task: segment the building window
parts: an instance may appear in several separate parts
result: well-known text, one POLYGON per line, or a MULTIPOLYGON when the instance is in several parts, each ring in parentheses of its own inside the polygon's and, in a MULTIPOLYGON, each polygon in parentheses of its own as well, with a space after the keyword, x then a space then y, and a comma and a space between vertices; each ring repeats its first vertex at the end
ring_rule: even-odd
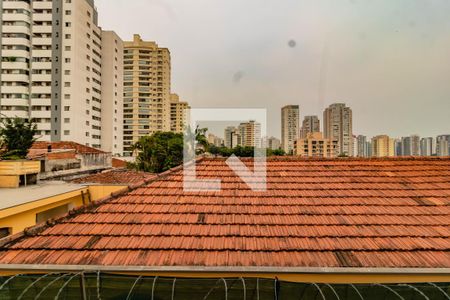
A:
POLYGON ((61 216, 68 212, 69 208, 69 204, 67 204, 65 205, 59 206, 36 214, 36 223, 38 224, 46 221, 50 219, 55 218, 59 216, 61 216))
POLYGON ((4 228, 0 228, 0 238, 2 238, 10 235, 12 232, 11 228, 7 227, 2 227, 4 228))
POLYGON ((70 135, 70 131, 69 130, 65 130, 64 133, 64 135, 70 135))

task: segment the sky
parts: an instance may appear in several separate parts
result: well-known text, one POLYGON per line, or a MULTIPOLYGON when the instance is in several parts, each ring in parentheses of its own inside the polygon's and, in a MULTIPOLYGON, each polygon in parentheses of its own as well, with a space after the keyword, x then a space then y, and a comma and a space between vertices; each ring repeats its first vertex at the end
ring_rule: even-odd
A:
MULTIPOLYGON (((396 137, 418 134, 422 136, 433 136, 450 133, 450 1, 446 0, 339 0, 95 0, 99 15, 99 22, 103 29, 116 31, 124 40, 131 40, 134 33, 139 33, 143 39, 156 41, 160 46, 169 48, 172 60, 172 91, 178 94, 194 108, 266 108, 268 120, 267 131, 269 135, 280 137, 281 107, 288 104, 300 105, 301 120, 306 115, 318 115, 322 123, 324 108, 332 103, 343 102, 353 109, 353 133, 370 136, 386 134, 396 137)), ((222 136, 222 131, 211 125, 222 136)))

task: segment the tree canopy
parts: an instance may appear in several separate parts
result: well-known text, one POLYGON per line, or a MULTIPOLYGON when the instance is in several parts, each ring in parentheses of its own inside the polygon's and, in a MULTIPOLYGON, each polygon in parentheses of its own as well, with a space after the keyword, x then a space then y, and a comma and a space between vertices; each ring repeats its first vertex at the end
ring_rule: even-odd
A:
POLYGON ((35 141, 35 136, 37 132, 36 125, 34 122, 24 119, 15 117, 17 118, 3 118, 0 124, 0 136, 2 153, 1 155, 2 159, 25 159, 27 156, 29 150, 35 141))
POLYGON ((139 141, 134 146, 135 150, 137 150, 138 154, 136 158, 136 162, 131 165, 131 167, 141 171, 156 173, 160 173, 183 163, 183 135, 181 134, 170 132, 157 132, 153 134, 154 135, 141 137, 139 141))

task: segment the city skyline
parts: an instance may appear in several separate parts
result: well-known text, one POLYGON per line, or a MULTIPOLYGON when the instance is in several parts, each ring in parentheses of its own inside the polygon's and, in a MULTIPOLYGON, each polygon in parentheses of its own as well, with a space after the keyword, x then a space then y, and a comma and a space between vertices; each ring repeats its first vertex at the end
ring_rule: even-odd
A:
POLYGON ((97 0, 96 4, 100 12, 100 23, 107 28, 116 29, 125 40, 138 31, 146 39, 154 40, 171 49, 174 68, 173 88, 195 107, 268 107, 269 135, 277 136, 280 131, 279 110, 287 104, 300 105, 302 115, 320 115, 330 103, 343 102, 352 108, 354 116, 354 133, 372 136, 385 133, 395 136, 418 134, 422 136, 436 136, 450 131, 446 112, 450 110, 450 88, 446 82, 450 75, 448 50, 450 46, 450 23, 445 12, 450 10, 450 3, 444 2, 434 6, 415 1, 373 3, 353 1, 344 4, 307 1, 285 1, 279 3, 251 1, 244 3, 233 1, 219 1, 213 7, 201 1, 189 4, 170 1, 116 1, 114 6, 104 0, 97 0), (270 17, 274 25, 269 28, 266 20, 270 17), (117 20, 124 22, 128 26, 117 26, 117 20), (225 23, 232 15, 233 24, 225 23), (185 46, 195 40, 195 46, 185 46))

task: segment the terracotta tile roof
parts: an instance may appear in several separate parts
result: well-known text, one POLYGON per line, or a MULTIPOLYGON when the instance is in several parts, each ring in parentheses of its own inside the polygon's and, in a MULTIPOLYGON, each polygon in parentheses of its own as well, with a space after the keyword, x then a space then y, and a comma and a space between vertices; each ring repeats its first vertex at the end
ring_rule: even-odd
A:
POLYGON ((217 192, 184 192, 182 188, 182 170, 178 169, 131 191, 71 214, 24 237, 20 237, 5 245, 0 252, 0 264, 57 264, 167 266, 259 266, 282 267, 348 267, 437 268, 450 267, 450 158, 361 159, 306 160, 291 158, 274 158, 268 160, 268 190, 264 192, 253 192, 227 167, 223 159, 205 159, 197 164, 197 176, 203 178, 221 178, 223 191, 217 192))
POLYGON ((127 166, 127 162, 121 159, 115 158, 113 156, 112 161, 112 167, 115 168, 126 168, 127 166))
POLYGON ((153 179, 157 176, 154 174, 123 169, 114 169, 80 178, 71 181, 74 183, 87 183, 110 184, 123 184, 127 185, 141 183, 147 180, 153 179))
POLYGON ((43 149, 47 149, 48 146, 51 145, 52 149, 75 149, 77 153, 83 154, 92 153, 105 153, 105 152, 99 149, 83 145, 75 142, 67 141, 54 142, 36 141, 31 148, 31 150, 43 149))

